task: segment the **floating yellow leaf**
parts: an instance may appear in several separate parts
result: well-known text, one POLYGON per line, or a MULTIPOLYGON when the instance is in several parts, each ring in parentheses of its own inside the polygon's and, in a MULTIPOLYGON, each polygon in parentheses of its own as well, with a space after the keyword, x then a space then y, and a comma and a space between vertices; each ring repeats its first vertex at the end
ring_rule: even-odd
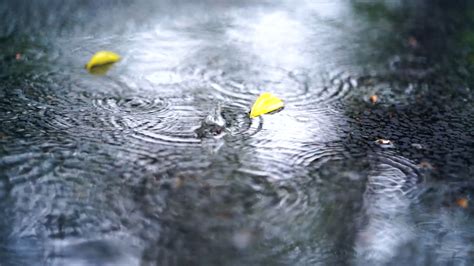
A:
POLYGON ((250 114, 250 118, 254 118, 259 116, 265 114, 275 111, 276 111, 284 107, 284 105, 283 101, 274 95, 270 93, 266 92, 263 92, 258 98, 253 105, 250 114))
POLYGON ((107 51, 100 51, 95 54, 94 54, 86 65, 85 67, 89 72, 93 72, 92 69, 96 67, 102 66, 109 65, 118 61, 122 58, 117 54, 113 52, 107 51))

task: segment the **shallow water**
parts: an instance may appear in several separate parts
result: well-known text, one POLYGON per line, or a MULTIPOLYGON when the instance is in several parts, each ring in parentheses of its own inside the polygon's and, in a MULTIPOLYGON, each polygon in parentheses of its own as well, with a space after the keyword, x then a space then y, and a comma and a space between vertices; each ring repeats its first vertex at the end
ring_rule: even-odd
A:
POLYGON ((473 4, 444 1, 216 1, 83 1, 79 3, 56 1, 1 1, 0 7, 0 265, 472 265, 474 261, 474 231, 472 199, 474 192, 474 117, 472 83, 474 33, 471 29, 473 4), (118 52, 124 58, 104 76, 88 75, 83 66, 94 52, 104 49, 118 52), (247 117, 251 104, 262 91, 270 91, 282 98, 286 105, 282 111, 254 119, 247 117), (204 121, 218 112, 226 122, 222 130, 209 129, 204 121), (371 94, 379 96, 376 104, 370 101, 371 94), (379 139, 391 140, 389 144, 378 144, 379 139))

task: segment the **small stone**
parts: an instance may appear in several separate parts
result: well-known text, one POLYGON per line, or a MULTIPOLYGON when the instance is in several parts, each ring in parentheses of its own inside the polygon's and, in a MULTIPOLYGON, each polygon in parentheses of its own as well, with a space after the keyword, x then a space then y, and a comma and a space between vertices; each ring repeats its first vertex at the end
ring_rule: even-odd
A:
POLYGON ((383 147, 388 148, 394 147, 393 142, 391 140, 383 139, 378 139, 374 142, 377 144, 383 147))
POLYGON ((379 139, 375 141, 377 142, 375 143, 383 145, 391 144, 391 141, 389 140, 383 139, 379 139))
POLYGON ((423 147, 421 144, 417 143, 414 143, 410 145, 415 148, 420 150, 424 148, 423 147))

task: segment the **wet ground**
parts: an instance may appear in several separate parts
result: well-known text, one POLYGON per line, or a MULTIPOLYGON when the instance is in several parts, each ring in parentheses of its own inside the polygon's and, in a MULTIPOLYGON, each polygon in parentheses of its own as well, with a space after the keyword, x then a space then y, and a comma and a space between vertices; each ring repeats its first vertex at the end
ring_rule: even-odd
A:
POLYGON ((472 265, 474 261, 474 111, 473 107, 474 5, 461 1, 243 1, 84 1, 1 1, 0 9, 0 265, 472 265), (254 119, 247 117, 252 103, 262 91, 271 91, 286 102, 284 111, 254 119), (117 52, 124 58, 104 76, 89 75, 83 66, 94 52, 103 49, 117 52), (213 117, 226 124, 222 127, 212 126, 213 117))

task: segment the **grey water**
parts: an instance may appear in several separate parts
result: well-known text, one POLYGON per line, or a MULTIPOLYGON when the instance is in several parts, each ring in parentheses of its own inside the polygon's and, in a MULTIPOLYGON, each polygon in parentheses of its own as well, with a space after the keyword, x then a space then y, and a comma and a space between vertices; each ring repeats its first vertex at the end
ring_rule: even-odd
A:
POLYGON ((7 0, 0 1, 0 265, 421 265, 474 265, 474 78, 474 5, 468 1, 429 0, 345 1, 163 0, 43 1, 7 0), (284 110, 250 120, 250 107, 261 92, 270 91, 285 102, 284 110), (105 75, 92 75, 83 68, 90 57, 98 50, 111 50, 123 56, 105 75))

